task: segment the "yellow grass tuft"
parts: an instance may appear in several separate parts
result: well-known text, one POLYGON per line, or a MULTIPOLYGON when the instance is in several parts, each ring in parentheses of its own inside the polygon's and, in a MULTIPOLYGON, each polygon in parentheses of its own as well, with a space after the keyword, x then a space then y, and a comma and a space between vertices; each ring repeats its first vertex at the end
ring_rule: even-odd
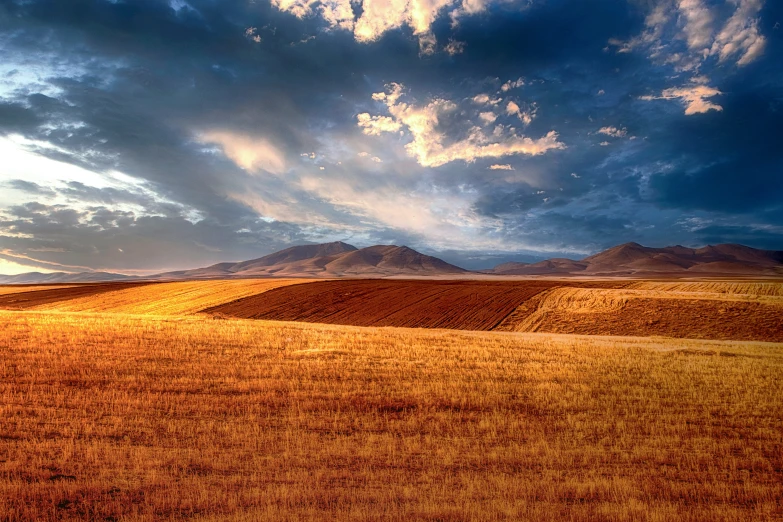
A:
POLYGON ((756 343, 353 327, 187 317, 25 312, 0 312, 0 517, 3 521, 106 520, 383 520, 690 521, 779 520, 783 515, 783 345, 756 343))
POLYGON ((72 312, 95 312, 152 315, 184 315, 193 314, 207 308, 284 286, 308 282, 304 279, 244 279, 236 280, 194 281, 153 284, 40 305, 33 309, 72 312))

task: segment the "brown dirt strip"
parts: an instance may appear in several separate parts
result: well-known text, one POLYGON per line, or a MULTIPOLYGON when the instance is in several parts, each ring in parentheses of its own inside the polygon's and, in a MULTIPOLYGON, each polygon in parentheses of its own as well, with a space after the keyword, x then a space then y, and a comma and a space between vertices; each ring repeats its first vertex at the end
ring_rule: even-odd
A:
POLYGON ((600 313, 576 313, 548 311, 534 330, 538 332, 569 334, 627 336, 661 336, 681 338, 750 341, 783 342, 783 309, 778 306, 755 302, 664 299, 640 299, 629 300, 620 311, 600 313))
MULTIPOLYGON (((516 310, 519 305, 544 290, 563 285, 560 281, 477 281, 377 280, 341 280, 308 283, 271 290, 264 293, 207 309, 203 312, 242 318, 326 323, 360 326, 382 326, 476 330, 491 330, 516 310)), ((619 287, 618 283, 583 283, 591 287, 619 287)))
POLYGON ((153 282, 114 282, 110 283, 99 283, 31 291, 4 295, 0 295, 0 309, 23 310, 40 305, 62 301, 135 287, 159 283, 153 282))

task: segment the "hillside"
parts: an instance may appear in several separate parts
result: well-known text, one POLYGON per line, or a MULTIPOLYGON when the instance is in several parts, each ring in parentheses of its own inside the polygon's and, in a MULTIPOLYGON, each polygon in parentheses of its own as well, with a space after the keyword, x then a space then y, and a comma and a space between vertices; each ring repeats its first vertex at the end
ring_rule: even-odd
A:
MULTIPOLYGON (((560 276, 578 275, 589 276, 682 277, 783 276, 783 251, 762 250, 736 244, 710 245, 697 249, 680 246, 657 248, 646 247, 634 242, 619 245, 580 260, 554 258, 534 263, 507 262, 479 272, 471 272, 432 256, 423 254, 406 246, 378 245, 359 249, 342 241, 322 244, 294 246, 259 258, 240 262, 224 262, 201 268, 163 273, 143 278, 149 280, 176 280, 261 277, 315 277, 328 278, 345 277, 443 276, 475 273, 508 276, 516 275, 529 276, 547 275, 560 276)), ((121 281, 139 279, 138 277, 105 272, 71 274, 62 272, 48 274, 33 272, 11 276, 0 276, 0 284, 29 284, 121 281)))
POLYGON ((51 273, 32 272, 15 275, 0 275, 0 284, 56 284, 82 282, 102 282, 131 280, 138 279, 134 276, 105 272, 89 272, 77 273, 57 272, 51 273))
POLYGON ((656 248, 647 247, 632 242, 616 246, 578 261, 558 258, 531 264, 521 263, 505 263, 485 272, 500 275, 584 275, 609 276, 670 275, 675 277, 688 275, 705 276, 719 276, 744 275, 767 276, 783 275, 783 251, 768 251, 735 244, 710 245, 696 249, 679 246, 656 248))

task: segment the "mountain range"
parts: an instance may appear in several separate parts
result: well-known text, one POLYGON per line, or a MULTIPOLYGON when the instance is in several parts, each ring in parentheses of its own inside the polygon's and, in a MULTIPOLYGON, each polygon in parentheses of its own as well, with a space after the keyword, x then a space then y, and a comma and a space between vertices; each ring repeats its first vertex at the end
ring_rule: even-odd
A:
MULTIPOLYGON (((695 249, 679 246, 660 248, 645 247, 637 243, 625 243, 580 260, 556 258, 534 263, 503 263, 491 269, 472 272, 404 246, 378 245, 359 249, 342 241, 324 244, 295 246, 254 260, 220 263, 203 268, 162 273, 142 278, 149 280, 179 280, 254 277, 401 277, 421 276, 425 277, 446 276, 621 276, 645 277, 766 276, 783 276, 783 251, 760 250, 737 244, 723 244, 695 249)), ((79 273, 31 273, 0 277, 0 284, 29 284, 107 281, 142 279, 138 277, 105 272, 79 273)))

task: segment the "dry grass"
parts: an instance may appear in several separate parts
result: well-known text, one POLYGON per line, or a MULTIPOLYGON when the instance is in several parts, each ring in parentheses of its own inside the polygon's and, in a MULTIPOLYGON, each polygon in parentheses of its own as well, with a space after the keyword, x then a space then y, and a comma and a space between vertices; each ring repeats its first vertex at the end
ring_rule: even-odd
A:
POLYGON ((783 282, 755 282, 733 281, 717 281, 713 282, 640 282, 632 283, 628 288, 644 290, 655 290, 667 292, 703 292, 725 294, 742 294, 760 296, 772 296, 783 297, 783 282))
POLYGON ((17 285, 13 286, 0 286, 0 295, 9 295, 19 293, 35 291, 42 290, 48 290, 54 288, 71 288, 76 285, 59 285, 55 286, 51 285, 31 286, 24 286, 17 285))
MULTIPOLYGON (((775 295, 772 287, 756 288, 756 294, 725 292, 717 292, 729 288, 708 284, 704 286, 661 286, 644 283, 635 288, 610 289, 561 287, 548 290, 523 303, 496 328, 501 331, 543 332, 594 335, 624 335, 736 340, 783 341, 783 297, 775 295)), ((732 287, 736 290, 754 290, 750 287, 732 287)))
POLYGON ((97 312, 173 316, 193 314, 206 308, 222 304, 284 286, 308 282, 304 279, 245 279, 240 280, 191 281, 156 284, 131 288, 36 306, 34 309, 73 312, 97 312))
POLYGON ((257 321, 0 311, 0 520, 42 520, 449 520, 692 521, 776 520, 783 516, 783 346, 771 344, 366 328, 257 321))

